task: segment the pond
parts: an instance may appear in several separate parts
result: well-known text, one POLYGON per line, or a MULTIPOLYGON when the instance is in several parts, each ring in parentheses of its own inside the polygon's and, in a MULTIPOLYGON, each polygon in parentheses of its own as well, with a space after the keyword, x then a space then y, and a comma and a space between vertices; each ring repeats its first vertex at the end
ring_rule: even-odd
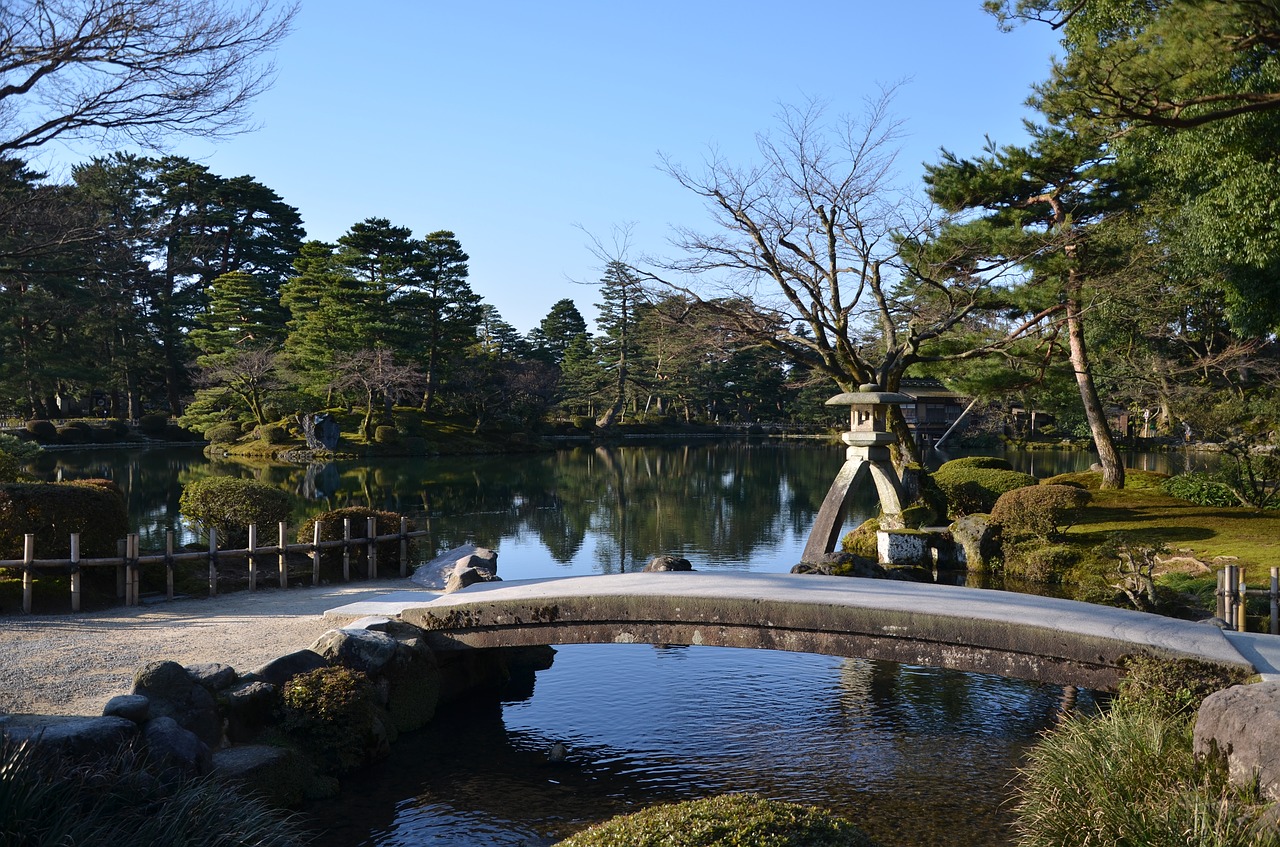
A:
MULTIPOLYGON (((1007 802, 1020 755, 1078 694, 1054 686, 860 659, 746 650, 609 645, 561 647, 552 668, 539 674, 531 696, 498 705, 468 705, 398 743, 390 760, 351 776, 341 797, 309 812, 323 847, 421 845, 546 845, 592 821, 660 802, 729 791, 755 791, 775 798, 815 803, 852 817, 885 845, 1001 845, 1011 843, 1007 802), (568 761, 551 765, 546 753, 557 741, 569 747, 568 761)), ((788 571, 797 561, 820 502, 844 456, 840 446, 746 440, 632 447, 572 447, 544 454, 344 462, 309 467, 210 461, 197 450, 57 452, 45 457, 39 471, 48 478, 109 477, 119 482, 129 501, 132 523, 157 547, 166 528, 179 526, 177 503, 183 483, 210 473, 257 477, 296 493, 295 523, 320 510, 365 504, 406 513, 429 531, 422 557, 469 541, 497 549, 504 579, 633 571, 658 554, 681 554, 702 570, 788 571)), ((1014 463, 1043 475, 1089 467, 1091 454, 1043 451, 1014 463)), ((851 527, 875 511, 870 491, 851 509, 851 527)), ((1082 707, 1092 707, 1091 694, 1078 692, 1082 707)))

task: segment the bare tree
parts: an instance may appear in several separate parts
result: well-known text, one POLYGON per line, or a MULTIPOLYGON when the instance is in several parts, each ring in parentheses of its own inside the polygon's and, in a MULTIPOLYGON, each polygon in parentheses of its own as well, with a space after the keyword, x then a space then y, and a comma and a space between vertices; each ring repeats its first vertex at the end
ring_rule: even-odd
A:
POLYGON ((254 0, 243 6, 227 0, 6 0, 0 3, 0 155, 9 155, 56 140, 90 136, 106 140, 126 140, 154 148, 167 133, 220 137, 244 128, 249 101, 272 84, 274 70, 268 54, 288 32, 297 7, 273 8, 273 0, 254 0))
MULTIPOLYGON (((923 205, 893 184, 900 124, 890 114, 891 89, 868 104, 864 117, 828 123, 819 104, 783 109, 779 134, 758 136, 760 162, 744 169, 713 157, 698 174, 665 159, 663 169, 684 187, 705 199, 716 228, 709 233, 680 228, 674 243, 683 256, 670 260, 648 260, 647 278, 694 297, 704 309, 718 313, 739 332, 780 351, 792 361, 829 377, 845 392, 867 382, 895 391, 906 369, 915 363, 986 356, 1033 331, 1056 308, 992 330, 988 310, 1000 303, 1003 272, 1015 262, 980 268, 959 258, 973 253, 947 240, 950 230, 923 205), (944 345, 944 338, 969 328, 980 317, 988 319, 984 334, 967 338, 963 345, 944 345)), ((919 459, 903 418, 895 413, 894 425, 909 459, 919 459)))
POLYGON ((335 364, 332 387, 340 391, 355 390, 361 393, 365 412, 360 429, 367 439, 372 439, 374 432, 374 409, 376 401, 381 398, 386 419, 390 421, 394 402, 410 395, 422 387, 425 378, 411 367, 397 364, 391 351, 383 348, 359 350, 335 364))

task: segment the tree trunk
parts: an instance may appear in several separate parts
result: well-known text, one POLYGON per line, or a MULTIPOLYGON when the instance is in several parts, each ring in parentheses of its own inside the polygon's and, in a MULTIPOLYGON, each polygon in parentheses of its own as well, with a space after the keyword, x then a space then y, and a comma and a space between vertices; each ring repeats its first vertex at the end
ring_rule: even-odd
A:
POLYGON ((1105 411, 1096 389, 1088 359, 1079 304, 1079 284, 1074 271, 1070 271, 1068 277, 1068 291, 1065 305, 1067 318, 1070 359, 1081 397, 1085 413, 1103 470, 1102 488, 1123 489, 1125 482, 1125 470, 1116 449, 1105 411))

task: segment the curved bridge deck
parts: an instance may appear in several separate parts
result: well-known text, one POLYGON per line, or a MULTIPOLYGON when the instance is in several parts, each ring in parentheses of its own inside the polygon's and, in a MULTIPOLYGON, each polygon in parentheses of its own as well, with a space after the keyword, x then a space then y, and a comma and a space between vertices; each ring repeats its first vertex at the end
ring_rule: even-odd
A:
POLYGON ((406 591, 375 601, 330 610, 328 616, 348 619, 373 614, 397 617, 425 630, 434 649, 585 643, 643 643, 750 647, 887 660, 1112 690, 1120 677, 1120 661, 1128 654, 1189 658, 1263 671, 1257 649, 1207 625, 1079 602, 997 591, 857 578, 735 572, 643 573, 484 583, 424 602, 429 595, 406 591))

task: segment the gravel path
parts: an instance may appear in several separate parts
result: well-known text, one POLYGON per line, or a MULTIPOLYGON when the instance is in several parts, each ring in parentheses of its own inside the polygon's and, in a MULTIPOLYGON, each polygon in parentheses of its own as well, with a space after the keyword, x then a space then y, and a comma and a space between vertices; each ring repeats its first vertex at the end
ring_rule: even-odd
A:
POLYGON ((0 714, 98 715, 110 697, 131 691, 133 671, 149 661, 172 660, 184 664, 219 661, 245 672, 281 655, 306 647, 332 626, 322 618, 326 610, 393 591, 422 588, 407 580, 386 580, 371 588, 369 583, 238 592, 213 598, 187 599, 137 608, 116 608, 97 612, 44 616, 0 616, 0 714))

